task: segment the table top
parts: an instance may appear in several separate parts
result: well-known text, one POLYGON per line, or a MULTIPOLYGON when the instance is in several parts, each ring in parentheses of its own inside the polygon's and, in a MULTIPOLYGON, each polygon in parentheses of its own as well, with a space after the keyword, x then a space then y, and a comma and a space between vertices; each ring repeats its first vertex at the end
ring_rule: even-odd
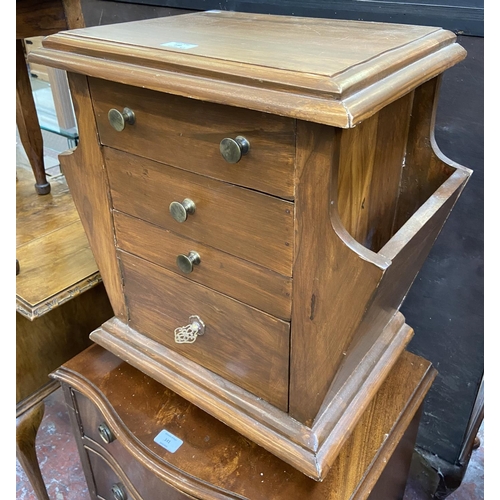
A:
POLYGON ((62 175, 52 177, 51 182, 52 189, 49 195, 40 196, 35 192, 33 172, 27 161, 23 162, 23 155, 18 155, 16 191, 16 256, 20 265, 20 271, 16 279, 16 311, 31 320, 43 315, 74 297, 99 284, 102 280, 92 253, 77 211, 65 180, 62 175))
POLYGON ((44 40, 42 48, 30 55, 34 62, 162 91, 295 117, 342 127, 353 126, 369 114, 465 58, 465 50, 457 44, 455 34, 440 28, 396 24, 215 11, 207 11, 176 16, 85 28, 59 33, 44 40))

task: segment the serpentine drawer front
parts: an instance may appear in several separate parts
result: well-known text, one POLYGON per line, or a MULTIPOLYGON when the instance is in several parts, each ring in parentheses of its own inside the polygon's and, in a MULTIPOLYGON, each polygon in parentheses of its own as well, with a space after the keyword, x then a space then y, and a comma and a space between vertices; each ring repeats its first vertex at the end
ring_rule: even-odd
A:
POLYGON ((315 480, 323 480, 349 435, 414 333, 398 310, 472 172, 442 155, 434 140, 434 122, 442 73, 467 55, 452 32, 433 27, 211 11, 61 32, 46 38, 28 60, 67 71, 80 135, 79 147, 59 158, 116 316, 90 334, 97 343, 315 480))
MULTIPOLYGON (((114 434, 111 428, 116 426, 115 422, 111 423, 88 398, 77 391, 69 389, 72 399, 80 433, 81 444, 86 454, 84 461, 88 460, 92 473, 92 481, 97 498, 113 500, 159 500, 158 491, 162 491, 162 497, 171 500, 178 500, 190 498, 162 481, 162 480, 134 458, 114 434)), ((126 440, 122 435, 122 441, 126 440)), ((93 485, 89 485, 91 490, 93 485)))

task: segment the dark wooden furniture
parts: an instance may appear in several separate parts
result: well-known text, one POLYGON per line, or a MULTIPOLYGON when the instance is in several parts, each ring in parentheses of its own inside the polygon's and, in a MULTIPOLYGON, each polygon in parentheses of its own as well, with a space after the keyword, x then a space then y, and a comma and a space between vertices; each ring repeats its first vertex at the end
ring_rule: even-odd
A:
POLYGON ((87 239, 66 183, 63 176, 53 177, 51 194, 39 197, 33 189, 31 168, 25 156, 17 165, 16 202, 16 253, 19 263, 19 272, 16 278, 16 455, 39 499, 48 499, 46 489, 38 464, 35 447, 36 436, 44 411, 44 398, 60 386, 48 375, 54 370, 90 345, 89 333, 112 316, 111 307, 87 239))
POLYGON ((30 37, 45 36, 69 29, 80 28, 84 26, 84 21, 79 0, 16 0, 16 121, 21 141, 28 157, 35 179, 35 189, 38 195, 45 195, 50 193, 51 188, 46 175, 44 163, 43 140, 32 92, 24 49, 23 40, 30 37))
POLYGON ((350 433, 413 335, 398 309, 470 175, 471 171, 444 158, 432 138, 440 74, 466 56, 453 33, 437 28, 214 11, 70 31, 48 37, 29 60, 68 71, 82 141, 74 153, 60 158, 116 315, 91 334, 92 339, 314 479, 324 479, 350 433))
POLYGON ((323 482, 314 481, 106 350, 96 344, 60 367, 52 376, 62 384, 91 497, 136 500, 182 499, 327 500, 396 500, 403 496, 423 400, 436 374, 430 363, 406 351, 401 355, 348 439, 323 482))

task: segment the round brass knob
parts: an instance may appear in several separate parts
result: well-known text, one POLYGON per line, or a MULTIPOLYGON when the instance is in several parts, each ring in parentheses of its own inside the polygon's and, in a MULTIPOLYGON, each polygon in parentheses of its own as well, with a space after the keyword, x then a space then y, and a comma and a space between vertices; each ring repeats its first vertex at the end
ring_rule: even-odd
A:
POLYGON ((108 444, 115 440, 115 437, 109 428, 106 423, 101 423, 98 427, 98 431, 101 438, 106 444, 108 444))
POLYGON ((238 163, 243 155, 247 154, 250 148, 250 144, 244 136, 238 136, 234 139, 230 138, 224 138, 220 143, 220 151, 223 157, 227 162, 232 163, 238 163))
POLYGON ((116 483, 111 488, 111 490, 114 500, 127 500, 127 494, 122 484, 116 483))
POLYGON ((186 198, 181 203, 173 201, 170 205, 169 210, 173 218, 178 222, 183 222, 187 220, 188 214, 194 214, 196 208, 195 203, 191 200, 186 198))
POLYGON ((196 265, 200 264, 201 260, 200 255, 194 251, 190 251, 188 255, 181 254, 177 256, 176 262, 178 267, 183 273, 188 274, 192 272, 195 264, 196 265))
POLYGON ((129 108, 125 107, 122 112, 116 109, 110 109, 108 113, 108 119, 111 125, 115 130, 120 132, 124 129, 126 124, 133 125, 135 122, 135 115, 133 111, 129 108))

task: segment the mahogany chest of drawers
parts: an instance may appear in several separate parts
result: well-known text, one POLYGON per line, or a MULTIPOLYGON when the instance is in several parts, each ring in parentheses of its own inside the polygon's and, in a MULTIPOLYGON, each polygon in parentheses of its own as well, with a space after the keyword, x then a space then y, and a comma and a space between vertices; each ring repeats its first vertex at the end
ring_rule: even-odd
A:
POLYGON ((48 37, 30 60, 67 70, 79 128, 80 146, 60 159, 116 315, 90 335, 93 340, 314 479, 322 480, 357 422, 413 334, 398 309, 469 177, 471 171, 443 157, 432 135, 441 72, 466 57, 454 34, 438 28, 210 11, 167 18, 73 30, 48 37))
POLYGON ((322 482, 314 481, 160 384, 99 346, 94 345, 55 371, 52 376, 61 383, 91 499, 136 500, 184 500, 190 498, 209 500, 395 500, 403 497, 421 412, 422 402, 437 372, 428 361, 407 352, 401 355, 354 429, 322 482))

